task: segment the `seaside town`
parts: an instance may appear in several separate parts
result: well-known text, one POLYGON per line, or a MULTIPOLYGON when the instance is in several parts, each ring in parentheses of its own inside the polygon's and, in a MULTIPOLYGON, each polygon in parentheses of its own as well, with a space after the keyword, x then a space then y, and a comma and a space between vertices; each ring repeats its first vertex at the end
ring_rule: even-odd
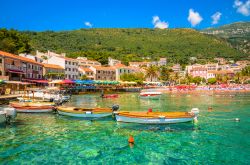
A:
POLYGON ((61 164, 97 165, 101 164, 114 165, 149 165, 191 165, 195 164, 216 165, 246 165, 250 164, 249 154, 250 150, 249 130, 250 118, 250 0, 223 0, 219 3, 208 0, 198 1, 167 1, 163 0, 149 1, 139 1, 135 0, 117 1, 113 0, 105 1, 96 0, 86 1, 77 0, 29 1, 8 0, 1 2, 0 19, 0 165, 61 164))
POLYGON ((56 83, 69 84, 78 83, 82 80, 92 80, 92 84, 98 83, 96 84, 116 85, 121 84, 129 86, 147 85, 156 86, 171 86, 184 84, 185 85, 202 85, 235 84, 240 84, 242 90, 249 90, 249 86, 243 84, 248 84, 250 80, 249 76, 244 76, 240 74, 246 67, 249 70, 250 63, 248 60, 236 61, 228 61, 223 58, 215 58, 216 63, 186 65, 185 69, 179 64, 175 64, 168 66, 167 58, 160 58, 159 61, 129 62, 129 66, 124 65, 121 61, 108 57, 108 65, 103 66, 100 62, 91 60, 84 57, 79 57, 75 59, 66 57, 66 53, 59 54, 49 51, 45 53, 37 51, 35 55, 27 54, 21 54, 17 55, 2 51, 0 51, 1 63, 2 63, 1 70, 1 81, 11 84, 25 84, 30 83, 47 86, 51 83, 55 82, 56 83), (141 81, 132 81, 129 75, 135 75, 142 74, 141 81))

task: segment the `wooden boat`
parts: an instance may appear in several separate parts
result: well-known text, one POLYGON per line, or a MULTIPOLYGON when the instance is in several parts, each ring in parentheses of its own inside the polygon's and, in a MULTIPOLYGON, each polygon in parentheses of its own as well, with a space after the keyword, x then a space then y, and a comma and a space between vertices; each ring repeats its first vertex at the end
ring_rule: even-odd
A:
POLYGON ((192 121, 197 119, 199 113, 199 109, 198 108, 194 108, 189 112, 116 112, 116 120, 119 122, 135 123, 146 124, 165 124, 176 123, 187 122, 192 121))
POLYGON ((53 111, 54 107, 54 103, 48 102, 10 102, 10 106, 16 109, 17 112, 34 113, 49 112, 53 111))
POLYGON ((163 94, 160 92, 152 91, 154 92, 141 92, 140 95, 141 98, 153 98, 157 99, 161 97, 160 96, 163 94))
POLYGON ((83 108, 71 107, 59 106, 61 107, 57 107, 57 110, 60 115, 70 116, 74 117, 89 118, 100 118, 110 116, 114 113, 113 112, 112 108, 83 108))
POLYGON ((101 97, 103 98, 118 98, 119 95, 117 94, 108 94, 110 95, 105 95, 101 97))

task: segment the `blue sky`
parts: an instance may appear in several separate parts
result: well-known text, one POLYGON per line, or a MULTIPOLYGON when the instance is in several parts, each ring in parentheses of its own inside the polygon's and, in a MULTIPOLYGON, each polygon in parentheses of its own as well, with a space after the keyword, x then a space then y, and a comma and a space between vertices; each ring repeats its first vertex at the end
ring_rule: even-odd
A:
POLYGON ((1 7, 0 14, 0 27, 11 28, 22 30, 34 30, 38 31, 51 30, 70 30, 82 28, 152 28, 156 27, 163 28, 179 28, 181 27, 201 29, 209 27, 213 27, 234 22, 243 21, 250 21, 250 0, 101 0, 21 0, 0 0, 1 7), (211 16, 217 13, 214 17, 216 24, 212 24, 212 20, 211 16), (152 22, 154 17, 155 18, 154 25, 152 22), (189 21, 188 20, 189 14, 191 14, 189 21))

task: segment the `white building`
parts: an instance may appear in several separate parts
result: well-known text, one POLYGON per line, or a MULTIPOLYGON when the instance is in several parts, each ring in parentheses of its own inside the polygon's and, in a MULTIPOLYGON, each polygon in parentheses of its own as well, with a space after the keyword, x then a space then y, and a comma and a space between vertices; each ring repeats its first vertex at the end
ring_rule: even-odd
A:
POLYGON ((120 81, 120 79, 121 75, 126 73, 127 74, 131 73, 140 72, 139 70, 141 69, 129 66, 126 66, 122 64, 118 64, 114 66, 116 73, 116 81, 120 81))
POLYGON ((95 76, 94 71, 89 68, 80 67, 78 68, 79 74, 79 78, 80 78, 84 75, 86 75, 87 78, 91 80, 95 80, 95 76))
POLYGON ((114 66, 118 64, 121 64, 121 61, 114 59, 113 60, 110 56, 108 59, 108 65, 110 66, 114 66))
POLYGON ((36 56, 35 55, 27 54, 21 53, 23 54, 19 54, 19 56, 28 58, 40 63, 44 62, 43 61, 43 59, 36 56))
POLYGON ((101 66, 101 63, 97 61, 93 60, 89 60, 85 57, 79 57, 77 58, 79 66, 86 68, 90 68, 90 66, 101 66))
POLYGON ((53 64, 58 65, 64 68, 65 70, 65 78, 68 79, 78 79, 79 75, 78 69, 79 65, 78 64, 78 60, 70 58, 59 56, 52 56, 52 57, 48 59, 48 64, 53 64))
POLYGON ((160 60, 158 62, 158 66, 163 66, 167 64, 167 59, 165 58, 160 58, 160 60))

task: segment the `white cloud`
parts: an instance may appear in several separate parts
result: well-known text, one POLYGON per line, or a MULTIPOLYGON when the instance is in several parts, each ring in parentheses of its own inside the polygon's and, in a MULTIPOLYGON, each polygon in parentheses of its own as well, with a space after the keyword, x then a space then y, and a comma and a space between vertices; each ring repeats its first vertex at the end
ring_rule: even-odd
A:
POLYGON ((84 22, 85 26, 92 28, 93 24, 92 24, 89 22, 85 22, 85 24, 84 22))
POLYGON ((165 29, 169 27, 169 23, 164 21, 161 21, 159 17, 158 16, 154 16, 152 22, 154 26, 154 28, 165 29))
POLYGON ((193 9, 189 9, 189 13, 188 20, 191 24, 193 27, 199 24, 203 19, 197 11, 196 13, 193 9))
POLYGON ((240 13, 245 16, 249 16, 250 14, 250 0, 247 0, 245 3, 239 0, 235 0, 234 2, 234 6, 232 7, 236 8, 238 13, 240 13))
POLYGON ((217 12, 211 16, 212 20, 212 25, 218 24, 218 23, 220 19, 222 14, 219 12, 217 12))

